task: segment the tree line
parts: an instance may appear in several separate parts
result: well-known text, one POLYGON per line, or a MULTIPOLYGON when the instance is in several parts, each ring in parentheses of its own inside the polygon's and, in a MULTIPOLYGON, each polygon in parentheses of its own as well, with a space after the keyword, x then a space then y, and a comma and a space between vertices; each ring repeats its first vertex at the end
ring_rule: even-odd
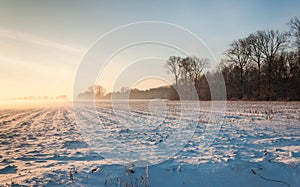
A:
POLYGON ((106 94, 105 92, 105 88, 100 85, 93 85, 88 88, 88 90, 78 95, 78 99, 85 99, 92 100, 96 99, 101 100, 122 99, 153 99, 157 98, 166 99, 178 99, 175 88, 172 86, 166 86, 144 90, 140 90, 135 88, 132 89, 128 87, 122 87, 120 91, 116 91, 110 92, 106 94))
POLYGON ((294 17, 288 22, 290 30, 283 32, 276 30, 260 30, 250 34, 246 37, 239 39, 233 41, 224 53, 224 57, 219 64, 216 70, 210 72, 205 70, 209 65, 209 59, 192 56, 181 57, 179 56, 171 56, 166 60, 165 69, 172 75, 174 80, 174 84, 167 87, 154 88, 149 90, 125 89, 118 92, 109 93, 105 95, 105 89, 101 86, 97 85, 89 87, 88 91, 80 94, 78 98, 84 98, 109 99, 113 98, 122 99, 149 99, 158 98, 175 100, 182 99, 187 99, 192 100, 196 99, 205 100, 210 100, 212 95, 211 93, 212 87, 218 86, 218 84, 214 84, 220 80, 220 76, 223 76, 226 88, 227 95, 227 99, 232 100, 300 100, 300 22, 298 18, 294 17))
POLYGON ((219 71, 223 74, 226 84, 228 98, 266 100, 300 100, 300 22, 298 18, 294 17, 289 21, 290 31, 281 32, 277 30, 267 30, 257 31, 244 38, 233 41, 225 53, 225 57, 219 65, 219 71))
POLYGON ((224 53, 224 57, 221 61, 216 71, 207 73, 203 76, 203 70, 208 66, 208 59, 200 59, 196 57, 181 57, 171 56, 167 61, 165 66, 173 76, 175 81, 174 85, 178 88, 182 85, 186 85, 188 79, 193 83, 198 93, 199 99, 205 100, 210 99, 210 90, 207 78, 213 80, 222 74, 226 85, 227 95, 227 99, 260 100, 300 100, 300 22, 298 18, 294 17, 289 21, 290 30, 285 32, 281 32, 277 30, 265 30, 257 31, 244 38, 238 39, 232 42, 224 53))

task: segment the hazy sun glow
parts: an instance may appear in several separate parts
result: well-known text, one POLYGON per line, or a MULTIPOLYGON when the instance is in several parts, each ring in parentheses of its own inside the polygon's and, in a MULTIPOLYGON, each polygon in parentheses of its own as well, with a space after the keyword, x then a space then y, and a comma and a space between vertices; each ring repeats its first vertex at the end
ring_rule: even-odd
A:
POLYGON ((139 88, 143 90, 160 86, 169 84, 168 85, 172 84, 172 78, 164 67, 166 59, 172 54, 177 55, 185 55, 178 50, 161 45, 153 44, 143 44, 145 45, 134 46, 130 47, 115 55, 115 56, 105 63, 103 70, 99 74, 96 83, 105 87, 107 92, 115 91, 119 91, 123 87, 135 88, 137 84, 139 84, 139 88), (151 76, 151 81, 146 78, 151 76), (144 79, 146 81, 142 81, 140 85, 139 82, 144 79))
MULTIPOLYGON (((74 78, 79 64, 92 45, 99 37, 117 27, 130 23, 148 20, 167 22, 181 26, 189 30, 205 41, 218 60, 222 58, 224 51, 234 39, 243 37, 256 30, 272 29, 287 30, 287 23, 292 16, 299 16, 299 1, 262 1, 251 1, 247 2, 235 1, 226 2, 218 1, 218 3, 207 1, 171 2, 166 1, 158 3, 139 1, 123 3, 121 7, 114 2, 94 2, 90 4, 85 2, 78 2, 71 6, 69 3, 57 1, 48 3, 29 0, 24 2, 4 1, 0 2, 0 85, 1 89, 0 100, 14 98, 22 98, 30 96, 44 96, 55 97, 59 95, 66 95, 72 99, 74 78)), ((145 46, 139 49, 133 48, 123 52, 112 59, 106 68, 94 83, 98 83, 104 86, 108 92, 119 89, 123 86, 130 86, 142 78, 140 75, 160 77, 168 81, 172 81, 172 77, 168 75, 163 67, 164 61, 171 55, 182 55, 176 51, 167 49, 160 46, 145 46), (151 55, 161 59, 140 60, 151 55), (129 66, 133 69, 124 73, 124 68, 129 66)), ((163 85, 162 82, 153 81, 141 83, 139 88, 143 89, 163 85)))
POLYGON ((71 95, 73 77, 76 69, 76 63, 78 63, 82 54, 82 50, 70 47, 57 42, 50 41, 45 39, 30 35, 17 32, 18 31, 11 31, 0 29, 0 40, 1 38, 0 47, 0 78, 1 92, 0 99, 22 98, 32 96, 36 97, 43 96, 55 97, 58 95, 71 95))

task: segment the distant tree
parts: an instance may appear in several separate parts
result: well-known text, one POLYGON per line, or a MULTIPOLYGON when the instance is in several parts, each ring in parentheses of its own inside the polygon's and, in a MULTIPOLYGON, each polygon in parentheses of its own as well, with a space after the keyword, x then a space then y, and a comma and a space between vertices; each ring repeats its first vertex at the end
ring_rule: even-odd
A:
POLYGON ((94 94, 94 85, 88 87, 88 91, 86 91, 92 94, 94 94))
POLYGON ((97 96, 104 96, 106 90, 105 89, 105 88, 99 85, 95 85, 94 88, 94 94, 97 96))
POLYGON ((121 93, 127 93, 131 90, 130 89, 129 87, 121 87, 121 93))
POLYGON ((93 85, 88 87, 88 92, 90 92, 90 93, 95 95, 96 96, 104 96, 106 90, 105 89, 105 88, 100 85, 93 85))
POLYGON ((56 100, 67 100, 69 98, 65 95, 60 95, 56 97, 56 100))

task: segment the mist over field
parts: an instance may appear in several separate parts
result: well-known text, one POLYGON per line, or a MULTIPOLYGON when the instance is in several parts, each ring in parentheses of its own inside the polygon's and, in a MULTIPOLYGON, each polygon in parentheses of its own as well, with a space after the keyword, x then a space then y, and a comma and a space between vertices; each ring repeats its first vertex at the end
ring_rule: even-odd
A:
POLYGON ((300 185, 300 2, 296 0, 208 1, 125 1, 19 1, 0 1, 0 187, 24 186, 149 187, 248 186, 296 187, 300 185))

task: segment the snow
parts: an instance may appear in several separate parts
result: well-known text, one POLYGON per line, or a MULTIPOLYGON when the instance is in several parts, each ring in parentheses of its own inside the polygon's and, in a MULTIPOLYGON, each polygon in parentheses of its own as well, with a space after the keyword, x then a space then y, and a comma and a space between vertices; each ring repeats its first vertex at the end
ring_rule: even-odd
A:
POLYGON ((74 113, 73 104, 69 102, 35 103, 0 103, 0 186, 52 186, 56 185, 67 186, 131 186, 206 186, 300 186, 300 102, 227 102, 225 111, 211 110, 212 102, 198 102, 199 108, 195 107, 195 102, 161 101, 131 101, 128 106, 121 101, 114 103, 103 101, 96 102, 96 113, 93 108, 82 107, 79 114, 74 113))

